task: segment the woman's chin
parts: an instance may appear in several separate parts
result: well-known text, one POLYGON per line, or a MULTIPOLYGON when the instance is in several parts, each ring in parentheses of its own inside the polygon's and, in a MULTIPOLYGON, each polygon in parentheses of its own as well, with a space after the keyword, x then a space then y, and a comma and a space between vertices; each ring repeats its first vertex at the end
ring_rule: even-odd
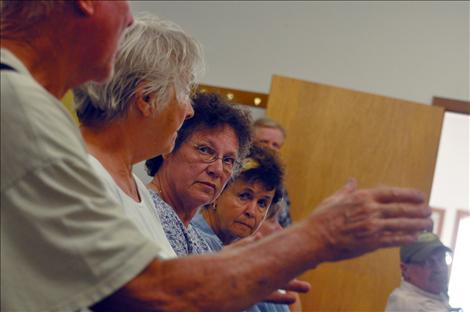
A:
POLYGON ((251 231, 243 229, 237 229, 233 231, 231 231, 232 236, 237 238, 242 239, 247 237, 251 235, 252 234, 251 231))
POLYGON ((175 145, 175 141, 173 139, 170 143, 169 141, 161 150, 163 151, 159 154, 163 154, 162 155, 171 153, 173 150, 175 145))

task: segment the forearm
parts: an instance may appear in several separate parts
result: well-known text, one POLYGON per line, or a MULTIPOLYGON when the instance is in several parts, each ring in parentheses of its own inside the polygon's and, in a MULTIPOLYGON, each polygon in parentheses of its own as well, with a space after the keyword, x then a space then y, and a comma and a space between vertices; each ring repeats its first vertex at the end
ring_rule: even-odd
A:
POLYGON ((355 190, 355 183, 348 182, 343 188, 321 203, 310 216, 292 227, 248 245, 223 251, 218 254, 186 257, 165 261, 155 261, 141 274, 104 302, 114 305, 109 310, 135 310, 196 311, 240 311, 265 298, 273 291, 284 286, 293 278, 324 261, 335 261, 355 257, 382 247, 398 246, 414 241, 417 233, 429 227, 432 222, 429 218, 430 209, 424 202, 424 195, 411 189, 382 188, 367 190, 355 190))
MULTIPOLYGON (((307 223, 301 223, 286 230, 255 243, 232 250, 223 251, 217 254, 185 257, 164 261, 155 261, 143 272, 126 286, 103 303, 111 304, 114 311, 120 308, 124 310, 136 309, 143 310, 187 311, 239 311, 247 308, 266 297, 275 290, 284 286, 293 278, 308 269, 317 266, 317 261, 314 255, 322 248, 321 243, 307 228, 307 223), (299 249, 298 242, 309 242, 299 249)), ((102 307, 107 309, 111 308, 107 305, 102 307)))

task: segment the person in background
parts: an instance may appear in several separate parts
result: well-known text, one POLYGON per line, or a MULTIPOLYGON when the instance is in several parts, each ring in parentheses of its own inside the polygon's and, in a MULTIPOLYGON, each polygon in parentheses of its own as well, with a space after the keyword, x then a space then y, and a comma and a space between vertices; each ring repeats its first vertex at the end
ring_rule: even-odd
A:
MULTIPOLYGON (((249 114, 227 103, 218 94, 200 93, 193 97, 194 117, 185 121, 179 131, 174 150, 170 153, 146 161, 146 168, 149 174, 154 179, 147 185, 152 195, 156 210, 160 218, 167 238, 178 256, 186 256, 192 254, 200 254, 208 252, 218 251, 222 248, 214 248, 204 237, 204 233, 200 231, 190 223, 193 217, 201 206, 214 202, 219 196, 227 183, 239 169, 239 159, 243 159, 247 153, 251 140, 251 120, 249 114)), ((264 178, 269 179, 270 175, 264 178)))
POLYGON ((451 250, 442 243, 437 235, 429 232, 425 232, 419 235, 418 239, 415 243, 400 247, 400 265, 402 278, 401 285, 390 294, 385 311, 421 311, 425 312, 449 311, 450 307, 447 296, 448 278, 448 266, 446 262, 446 256, 451 250))
MULTIPOLYGON (((255 234, 255 239, 259 239, 261 237, 265 237, 283 230, 284 228, 280 225, 279 220, 279 215, 282 211, 282 206, 278 204, 272 204, 267 214, 265 220, 261 224, 255 234)), ((294 302, 288 305, 289 310, 292 312, 302 312, 302 303, 300 298, 299 293, 290 291, 289 293, 296 298, 294 302)))
POLYGON ((87 83, 74 89, 74 99, 78 117, 81 124, 81 132, 90 154, 90 162, 103 179, 113 196, 123 207, 126 214, 149 239, 159 243, 166 258, 176 256, 165 236, 160 220, 156 214, 152 200, 145 186, 132 172, 133 165, 148 158, 172 151, 178 130, 185 119, 193 115, 189 91, 203 68, 201 48, 197 42, 181 30, 176 24, 149 16, 136 20, 126 33, 117 54, 114 77, 105 83, 87 83))
POLYGON ((170 153, 146 161, 146 167, 148 174, 154 178, 147 184, 167 237, 178 256, 183 256, 191 254, 199 254, 212 251, 198 231, 194 230, 190 223, 198 208, 213 201, 218 197, 228 181, 238 168, 239 159, 245 157, 251 142, 250 119, 247 113, 227 103, 218 94, 200 93, 193 98, 194 117, 185 121, 178 133, 174 150, 170 153))
POLYGON ((178 311, 197 310, 240 311, 261 300, 275 290, 286 286, 291 279, 324 262, 353 258, 380 248, 401 245, 415 241, 417 233, 431 225, 430 210, 423 194, 416 190, 390 187, 358 189, 354 180, 323 201, 308 217, 288 229, 248 245, 218 253, 167 259, 160 257, 161 247, 144 236, 127 217, 122 209, 109 195, 106 187, 91 167, 79 132, 59 100, 68 89, 90 80, 102 81, 111 76, 117 46, 123 32, 133 21, 127 1, 31 1, 1 0, 1 114, 2 118, 1 147, 1 311, 76 311, 93 305, 94 310, 110 311, 155 310, 178 311))
MULTIPOLYGON (((255 233, 262 227, 268 216, 270 225, 265 226, 263 232, 265 236, 276 231, 275 225, 270 226, 280 209, 278 204, 282 195, 283 169, 280 161, 272 150, 255 145, 253 145, 247 157, 243 160, 239 174, 232 178, 220 196, 212 203, 203 207, 200 214, 196 215, 192 222, 195 228, 202 232, 204 237, 214 251, 221 250, 224 245, 229 245, 234 242, 246 238, 255 233)), ((251 312, 260 311, 289 311, 289 307, 284 304, 277 304, 269 302, 261 302, 247 310, 251 312)), ((279 225, 276 219, 275 224, 279 225)))
MULTIPOLYGON (((279 153, 284 144, 286 137, 286 132, 282 125, 270 118, 264 117, 256 120, 253 125, 253 139, 256 143, 266 147, 278 153, 279 153)), ((262 233, 265 229, 270 228, 279 230, 278 227, 285 228, 292 224, 292 220, 290 212, 291 203, 288 194, 287 189, 283 186, 283 195, 281 200, 276 204, 279 208, 275 216, 268 218, 261 229, 262 233)), ((301 305, 300 298, 297 296, 296 302, 290 305, 291 311, 301 311, 301 305)))
MULTIPOLYGON (((269 118, 265 117, 256 120, 253 125, 253 141, 256 143, 271 149, 276 152, 279 153, 283 145, 286 138, 286 133, 284 128, 277 122, 269 118)), ((280 205, 281 209, 278 215, 278 222, 284 229, 292 223, 290 212, 290 206, 291 204, 289 199, 287 190, 284 188, 282 200, 278 205, 280 205)))
POLYGON ((211 246, 216 250, 221 250, 224 245, 228 245, 240 239, 245 238, 255 233, 266 218, 268 211, 273 211, 282 196, 283 167, 273 152, 265 148, 253 145, 247 157, 243 159, 240 171, 229 183, 219 197, 209 204, 203 207, 198 215, 193 219, 192 224, 204 233, 211 246))

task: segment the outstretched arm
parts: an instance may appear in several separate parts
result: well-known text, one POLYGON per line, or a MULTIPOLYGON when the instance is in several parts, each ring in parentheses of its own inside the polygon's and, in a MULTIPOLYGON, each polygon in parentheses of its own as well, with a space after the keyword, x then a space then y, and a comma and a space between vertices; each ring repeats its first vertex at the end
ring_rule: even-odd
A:
POLYGON ((319 206, 309 217, 285 230, 248 245, 226 250, 219 253, 185 257, 163 261, 154 261, 138 276, 121 289, 95 307, 118 310, 212 311, 240 311, 263 299, 276 289, 282 288, 293 278, 325 261, 335 261, 355 257, 382 247, 396 246, 412 242, 416 239, 416 234, 430 226, 430 209, 424 202, 424 196, 415 190, 395 188, 380 188, 356 191, 355 182, 351 181, 341 189, 323 202, 319 206))

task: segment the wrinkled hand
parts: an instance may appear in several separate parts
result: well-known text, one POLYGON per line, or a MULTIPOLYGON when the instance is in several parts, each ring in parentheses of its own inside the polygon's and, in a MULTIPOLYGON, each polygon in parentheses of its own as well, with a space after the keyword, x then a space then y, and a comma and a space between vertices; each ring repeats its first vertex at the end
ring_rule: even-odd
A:
POLYGON ((398 246, 415 241, 418 233, 432 226, 432 222, 430 218, 431 210, 425 203, 424 195, 418 191, 412 189, 389 187, 382 187, 358 190, 354 179, 350 179, 346 185, 321 203, 309 217, 309 221, 313 223, 312 228, 319 236, 320 241, 325 245, 320 257, 322 261, 332 261, 350 258, 384 247, 398 246))
POLYGON ((270 294, 264 301, 268 301, 273 303, 282 304, 291 304, 295 302, 297 298, 292 292, 299 293, 307 293, 311 287, 310 283, 296 279, 294 279, 287 284, 284 290, 277 290, 270 294))

